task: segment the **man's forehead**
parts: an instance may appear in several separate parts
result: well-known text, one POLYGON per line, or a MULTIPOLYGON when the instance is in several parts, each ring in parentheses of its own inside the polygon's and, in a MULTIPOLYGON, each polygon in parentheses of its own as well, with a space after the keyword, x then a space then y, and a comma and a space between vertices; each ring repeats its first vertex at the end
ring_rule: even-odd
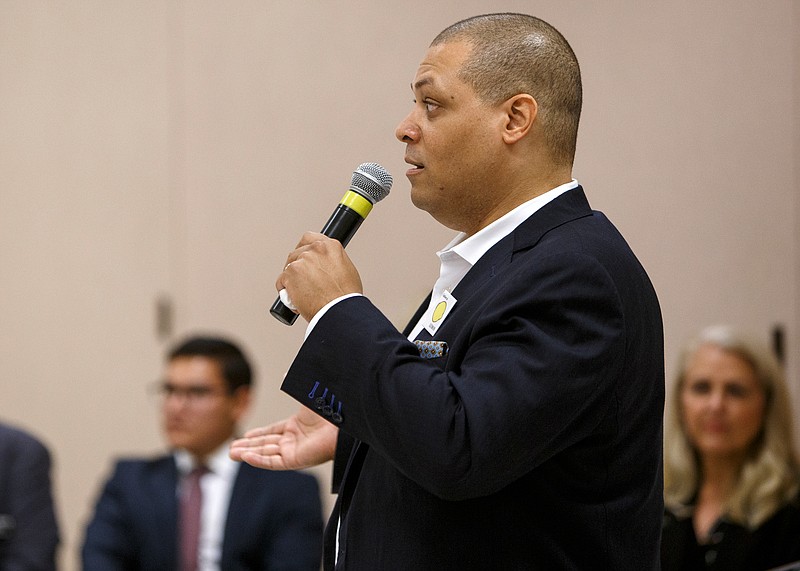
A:
POLYGON ((224 384, 223 380, 215 376, 181 376, 167 373, 164 379, 164 383, 178 387, 214 387, 221 386, 224 384))
POLYGON ((420 64, 415 77, 411 85, 412 90, 430 84, 436 84, 439 78, 449 76, 455 76, 462 67, 465 60, 472 49, 472 45, 464 41, 442 43, 431 46, 420 64))
POLYGON ((167 376, 171 378, 190 379, 198 380, 203 379, 213 382, 220 378, 222 373, 220 365, 216 360, 203 356, 191 356, 189 357, 179 357, 169 362, 167 368, 167 376))
POLYGON ((428 85, 435 85, 437 82, 437 78, 447 72, 436 62, 432 62, 428 60, 423 60, 419 67, 411 84, 412 91, 428 85))

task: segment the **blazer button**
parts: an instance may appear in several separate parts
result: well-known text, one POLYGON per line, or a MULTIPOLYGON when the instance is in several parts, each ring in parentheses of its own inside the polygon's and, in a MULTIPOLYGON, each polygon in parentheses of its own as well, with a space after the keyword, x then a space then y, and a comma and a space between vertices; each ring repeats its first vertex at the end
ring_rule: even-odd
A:
POLYGON ((336 424, 341 424, 343 420, 343 418, 341 414, 337 412, 334 412, 331 416, 331 421, 336 424))
POLYGON ((315 408, 318 410, 322 410, 326 403, 324 398, 322 397, 317 397, 314 401, 315 408))

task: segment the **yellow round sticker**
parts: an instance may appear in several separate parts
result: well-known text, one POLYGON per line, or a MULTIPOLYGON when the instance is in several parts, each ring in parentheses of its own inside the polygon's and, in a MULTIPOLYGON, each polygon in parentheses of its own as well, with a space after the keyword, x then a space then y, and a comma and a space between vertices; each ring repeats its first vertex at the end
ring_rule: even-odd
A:
POLYGON ((432 321, 435 322, 439 321, 442 317, 445 311, 447 306, 446 301, 442 301, 437 304, 434 310, 432 318, 432 321))

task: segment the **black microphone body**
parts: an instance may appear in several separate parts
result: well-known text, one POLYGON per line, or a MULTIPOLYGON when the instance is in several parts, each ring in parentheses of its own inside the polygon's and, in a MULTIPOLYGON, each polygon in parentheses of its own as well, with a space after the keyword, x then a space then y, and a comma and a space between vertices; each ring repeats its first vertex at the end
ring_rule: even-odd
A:
MULTIPOLYGON (((364 163, 354 171, 350 188, 339 203, 322 229, 321 233, 340 242, 345 248, 371 210, 373 205, 384 198, 389 192, 392 185, 392 177, 383 167, 375 163, 364 163)), ((277 319, 287 325, 293 325, 298 316, 292 309, 282 302, 280 295, 270 308, 270 313, 277 319)))
POLYGON ((365 219, 357 212, 351 208, 340 203, 336 208, 320 232, 326 236, 335 239, 341 243, 345 248, 365 219))

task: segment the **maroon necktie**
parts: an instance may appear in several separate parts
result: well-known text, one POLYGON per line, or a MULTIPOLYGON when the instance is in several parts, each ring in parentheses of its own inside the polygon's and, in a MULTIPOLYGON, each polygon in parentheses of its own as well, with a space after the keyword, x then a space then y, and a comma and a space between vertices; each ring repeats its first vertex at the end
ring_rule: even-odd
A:
POLYGON ((196 571, 198 563, 198 551, 201 522, 202 494, 200 483, 202 476, 209 471, 204 465, 193 469, 184 479, 181 492, 180 505, 180 571, 196 571))

